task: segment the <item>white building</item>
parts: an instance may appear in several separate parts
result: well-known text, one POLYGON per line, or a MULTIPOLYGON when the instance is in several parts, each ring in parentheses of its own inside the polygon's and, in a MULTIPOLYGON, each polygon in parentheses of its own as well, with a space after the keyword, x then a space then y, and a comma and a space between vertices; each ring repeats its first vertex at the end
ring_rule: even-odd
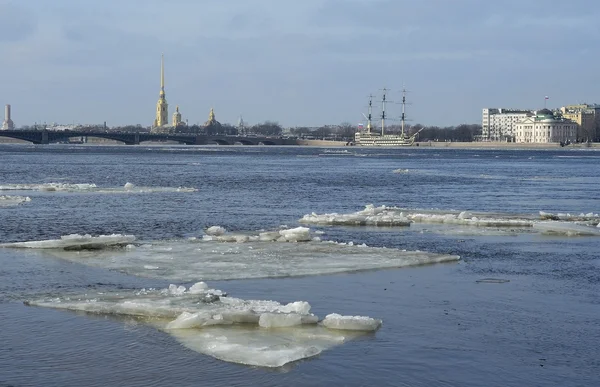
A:
POLYGON ((561 116, 555 116, 553 112, 547 109, 543 109, 536 112, 535 116, 528 117, 516 124, 516 134, 515 141, 521 143, 564 143, 577 141, 577 131, 578 125, 574 122, 566 119, 561 116))
POLYGON ((489 141, 515 141, 515 124, 520 121, 534 114, 532 110, 524 110, 497 108, 484 108, 482 118, 482 139, 489 141))

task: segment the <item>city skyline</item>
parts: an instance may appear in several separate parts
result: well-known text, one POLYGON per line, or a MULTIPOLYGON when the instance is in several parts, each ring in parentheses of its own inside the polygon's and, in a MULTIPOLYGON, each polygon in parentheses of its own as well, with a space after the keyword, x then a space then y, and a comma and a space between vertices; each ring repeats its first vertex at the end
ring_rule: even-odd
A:
MULTIPOLYGON (((597 46, 600 27, 594 22, 600 12, 591 0, 576 0, 566 7, 563 2, 534 0, 524 3, 508 0, 501 6, 470 0, 451 2, 432 0, 415 3, 407 1, 315 0, 294 4, 265 0, 252 2, 232 1, 225 6, 210 2, 172 1, 166 9, 161 1, 83 4, 74 0, 16 2, 0 0, 0 48, 4 54, 0 74, 0 105, 11 104, 16 125, 44 122, 107 122, 111 126, 131 124, 150 126, 155 115, 158 84, 157 64, 163 51, 167 63, 165 88, 170 100, 177 104, 190 124, 203 122, 212 106, 224 122, 236 123, 241 113, 247 122, 277 121, 284 126, 317 126, 343 122, 358 123, 366 109, 369 93, 377 94, 384 86, 392 89, 388 99, 398 101, 403 84, 410 90, 408 113, 413 123, 444 126, 480 122, 482 106, 541 108, 549 95, 548 107, 555 108, 575 102, 598 102, 597 46), (586 81, 575 81, 581 73, 586 81)), ((400 115, 400 106, 388 105, 391 118, 400 115)))

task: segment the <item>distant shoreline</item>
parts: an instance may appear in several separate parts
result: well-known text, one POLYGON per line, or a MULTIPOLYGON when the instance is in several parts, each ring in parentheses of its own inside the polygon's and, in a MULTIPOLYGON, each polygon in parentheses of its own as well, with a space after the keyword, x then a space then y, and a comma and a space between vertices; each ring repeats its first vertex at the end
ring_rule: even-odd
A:
MULTIPOLYGON (((600 143, 592 143, 572 144, 561 148, 558 143, 518 143, 496 142, 433 142, 416 142, 411 148, 458 148, 465 149, 469 148, 478 149, 577 149, 600 149, 600 143)), ((329 147, 345 147, 347 143, 343 141, 315 140, 298 140, 298 145, 302 146, 329 147)), ((364 148, 366 149, 375 147, 367 147, 353 146, 350 148, 364 148)), ((391 148, 400 148, 398 147, 388 147, 391 148)))
MULTIPOLYGON (((558 143, 518 143, 496 142, 416 142, 411 148, 445 148, 468 149, 521 149, 525 150, 530 149, 566 149, 600 149, 600 143, 591 143, 571 144, 562 148, 558 143)), ((297 139, 297 146, 322 147, 345 147, 358 149, 363 148, 368 149, 372 147, 348 146, 346 141, 316 140, 297 139)), ((32 144, 26 141, 0 137, 0 144, 32 144)), ((80 144, 74 143, 69 145, 115 145, 120 143, 109 141, 96 141, 85 144, 80 144)), ((144 143, 144 145, 175 145, 175 143, 144 143)), ((383 148, 403 148, 401 147, 380 147, 383 148)))
POLYGON ((419 147, 453 148, 463 148, 486 149, 595 149, 600 149, 600 143, 585 143, 571 144, 562 148, 558 143, 518 143, 496 142, 421 142, 414 145, 419 144, 419 147))

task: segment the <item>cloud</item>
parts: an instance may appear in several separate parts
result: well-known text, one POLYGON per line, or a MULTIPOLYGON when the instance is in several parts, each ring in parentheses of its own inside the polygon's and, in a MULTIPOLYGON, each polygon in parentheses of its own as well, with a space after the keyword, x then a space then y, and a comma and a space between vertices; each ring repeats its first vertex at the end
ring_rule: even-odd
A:
POLYGON ((474 0, 306 0, 299 2, 271 0, 230 0, 226 2, 187 0, 131 0, 119 2, 84 2, 80 0, 37 0, 0 2, 0 17, 9 20, 0 24, 0 43, 4 53, 0 100, 13 101, 16 111, 30 112, 31 118, 23 117, 20 121, 48 120, 107 121, 111 123, 152 123, 158 88, 158 69, 161 51, 165 53, 167 66, 167 97, 171 105, 179 104, 190 122, 203 122, 212 105, 223 122, 235 122, 240 112, 251 122, 273 119, 285 125, 316 125, 358 120, 368 94, 386 86, 398 90, 403 83, 413 90, 411 114, 417 121, 442 125, 465 122, 479 122, 482 105, 531 106, 537 94, 562 95, 566 104, 571 99, 594 100, 595 64, 600 58, 594 47, 598 46, 600 10, 592 0, 574 0, 567 4, 558 0, 504 0, 500 3, 474 0), (585 73, 587 82, 572 82, 571 75, 585 73))

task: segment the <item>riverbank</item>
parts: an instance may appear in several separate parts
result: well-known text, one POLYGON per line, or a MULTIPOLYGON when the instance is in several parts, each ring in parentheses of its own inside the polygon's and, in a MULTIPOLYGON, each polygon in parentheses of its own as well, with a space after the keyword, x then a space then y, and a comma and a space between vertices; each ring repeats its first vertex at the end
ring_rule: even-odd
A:
MULTIPOLYGON (((445 148, 465 148, 488 149, 560 149, 560 144, 556 143, 519 143, 497 142, 421 142, 419 143, 415 143, 415 146, 445 148)), ((582 143, 580 144, 572 144, 564 147, 561 149, 581 148, 593 148, 600 149, 600 143, 582 143)))

